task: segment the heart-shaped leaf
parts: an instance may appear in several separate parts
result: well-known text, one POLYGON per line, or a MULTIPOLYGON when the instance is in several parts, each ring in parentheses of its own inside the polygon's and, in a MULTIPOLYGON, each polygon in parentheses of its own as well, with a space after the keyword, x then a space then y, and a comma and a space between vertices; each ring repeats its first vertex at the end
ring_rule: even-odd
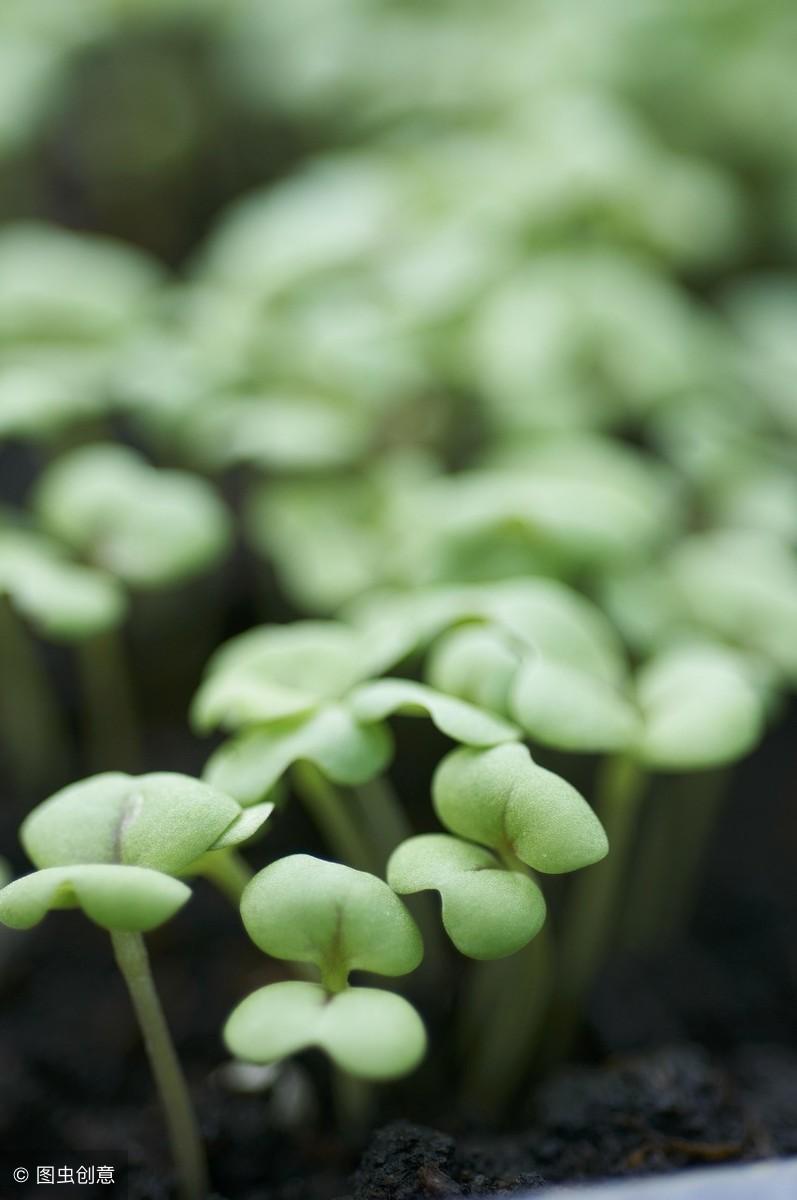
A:
POLYGON ((324 702, 344 695, 357 683, 384 668, 390 660, 390 650, 384 641, 378 648, 359 631, 336 621, 303 621, 284 626, 266 626, 252 630, 226 643, 211 659, 206 677, 194 700, 191 716, 198 729, 206 730, 218 725, 230 728, 273 721, 310 712, 324 702))
MULTIPOLYGON (((105 773, 66 787, 32 811, 21 826, 21 840, 31 860, 40 868, 85 863, 116 863, 150 868, 170 874, 182 874, 207 850, 246 839, 255 831, 250 820, 240 823, 241 806, 229 796, 187 776, 173 773, 156 773, 136 777, 120 773, 105 773)), ((261 824, 270 811, 267 805, 257 815, 261 824)))
POLYGON ((92 445, 67 453, 46 470, 38 483, 33 503, 46 529, 89 559, 134 587, 146 589, 176 584, 205 570, 220 558, 228 546, 231 528, 227 512, 209 483, 186 472, 155 469, 124 445, 92 445))
POLYGON ((356 969, 392 976, 412 972, 422 959, 423 947, 420 934, 406 908, 385 882, 367 873, 299 853, 274 862, 259 873, 246 888, 241 905, 242 920, 251 938, 264 952, 277 958, 313 963, 320 969, 324 983, 335 991, 344 986, 349 973, 356 969))
POLYGON ((21 614, 46 637, 65 641, 80 640, 116 626, 122 620, 127 602, 116 581, 105 573, 70 562, 58 546, 45 537, 23 529, 1 528, 0 533, 0 595, 7 595, 21 614))
POLYGON ((412 1071, 422 1059, 426 1046, 426 1034, 420 1017, 407 1001, 393 993, 371 988, 350 988, 331 997, 321 985, 299 981, 285 981, 259 989, 240 1003, 230 1016, 224 1028, 225 1044, 236 1057, 259 1063, 274 1062, 309 1047, 318 1047, 325 1051, 340 1068, 357 1077, 375 1080, 398 1078, 412 1071))
POLYGON ((516 673, 509 704, 509 713, 533 739, 543 745, 565 750, 592 753, 618 750, 628 745, 638 729, 638 715, 617 688, 598 677, 563 663, 528 655, 516 673))
POLYGON ((702 643, 665 650, 641 668, 638 680, 638 694, 644 717, 644 730, 636 755, 649 767, 660 770, 691 770, 721 766, 739 759, 752 750, 762 736, 765 723, 765 706, 761 692, 753 680, 742 656, 720 646, 702 643))
POLYGON ((6 226, 0 235, 0 340, 22 338, 97 340, 126 332, 132 319, 145 312, 163 275, 153 260, 133 248, 102 237, 71 232, 45 223, 23 222, 6 226))
POLYGON ((696 535, 679 546, 670 564, 670 572, 685 612, 700 627, 740 645, 754 648, 772 661, 792 680, 797 679, 797 557, 774 537, 762 534, 723 531, 696 535))
POLYGON ((516 953, 538 933, 545 920, 546 908, 542 892, 528 875, 505 868, 492 852, 482 847, 445 834, 427 834, 408 839, 393 852, 388 864, 387 881, 397 893, 406 894, 433 889, 441 895, 443 924, 450 938, 460 952, 474 959, 495 959, 516 953))
POLYGON ((511 851, 531 868, 550 873, 561 873, 581 868, 603 858, 608 850, 606 835, 593 811, 576 789, 559 776, 537 765, 525 746, 516 742, 484 750, 464 748, 453 751, 442 760, 433 779, 433 802, 440 820, 450 831, 466 839, 499 851, 511 851))
POLYGON ((431 650, 426 666, 426 675, 432 686, 446 693, 460 697, 486 709, 503 714, 507 714, 512 684, 522 658, 523 649, 502 627, 492 624, 470 623, 457 627, 438 638, 431 650))
POLYGON ((79 908, 95 923, 111 931, 145 932, 167 921, 190 897, 190 889, 183 883, 158 871, 136 866, 84 864, 47 868, 15 880, 0 891, 0 921, 13 928, 26 929, 38 923, 50 909, 79 908))
POLYGON ((213 786, 233 796, 243 805, 255 804, 266 796, 293 763, 305 760, 311 762, 335 783, 347 786, 358 786, 381 774, 392 757, 393 745, 389 731, 383 725, 359 723, 344 705, 327 705, 306 718, 279 721, 266 726, 255 726, 232 738, 212 755, 205 768, 205 778, 213 786))
POLYGON ((514 726, 469 703, 453 698, 424 685, 412 681, 388 678, 365 684, 354 691, 349 701, 353 711, 360 720, 373 722, 380 721, 392 713, 401 713, 409 715, 427 715, 440 731, 455 740, 469 745, 489 746, 516 739, 519 732, 514 726))

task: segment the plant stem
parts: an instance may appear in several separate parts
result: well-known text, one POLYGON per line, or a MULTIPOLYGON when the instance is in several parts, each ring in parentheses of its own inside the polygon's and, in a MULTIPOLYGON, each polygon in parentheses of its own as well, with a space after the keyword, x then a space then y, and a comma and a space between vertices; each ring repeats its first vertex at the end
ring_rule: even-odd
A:
POLYGON ((609 853, 603 861, 580 871, 572 881, 562 920, 552 1033, 547 1045, 548 1056, 562 1057, 569 1052, 583 1015, 590 990, 611 944, 618 904, 627 873, 629 857, 633 844, 646 777, 641 767, 633 760, 622 754, 605 760, 598 784, 595 810, 603 825, 609 841, 609 853))
POLYGON ((364 824, 372 851, 379 859, 379 874, 383 875, 390 854, 402 842, 411 836, 413 831, 399 800, 387 779, 381 776, 353 790, 356 807, 364 824))
POLYGON ((138 1021, 165 1115, 177 1173, 180 1193, 184 1200, 205 1200, 208 1188, 206 1162, 197 1122, 184 1076, 179 1063, 152 977, 147 950, 141 934, 126 932, 111 932, 111 938, 117 963, 126 983, 138 1021))
POLYGON ((468 1044, 463 1051, 463 1060, 467 1065, 461 1091, 466 1111, 484 1118, 496 1120, 502 1116, 530 1068, 537 1047, 541 1024, 549 999, 552 981, 552 957, 547 924, 528 945, 512 957, 486 964, 478 963, 477 984, 471 1008, 468 1044))
POLYGON ((195 867, 197 873, 210 881, 236 908, 240 906, 241 897, 245 888, 251 880, 254 873, 242 855, 232 848, 222 850, 212 851, 202 856, 195 867))
POLYGON ((140 763, 140 749, 137 724, 126 660, 125 648, 119 630, 106 630, 79 644, 78 659, 82 690, 84 736, 87 756, 91 769, 99 771, 111 769, 135 771, 140 763))
POLYGON ((70 775, 68 741, 53 690, 31 637, 7 598, 0 597, 0 677, 5 682, 0 691, 0 732, 15 781, 22 791, 30 796, 65 782, 70 775))
POLYGON ((336 1067, 332 1067, 332 1090, 338 1125, 348 1140, 354 1143, 361 1142, 367 1130, 369 1121, 373 1108, 373 1085, 361 1079, 352 1076, 336 1067))
POLYGON ((667 789, 649 806, 629 893, 623 941, 628 948, 643 952, 684 932, 694 910, 696 894, 709 841, 716 826, 731 776, 727 769, 696 773, 676 780, 667 779, 667 789))
POLYGON ((348 865, 364 871, 378 871, 378 862, 359 824, 354 818, 347 802, 347 797, 328 781, 314 765, 308 762, 299 762, 293 766, 292 774, 294 785, 306 809, 329 845, 330 849, 348 865))

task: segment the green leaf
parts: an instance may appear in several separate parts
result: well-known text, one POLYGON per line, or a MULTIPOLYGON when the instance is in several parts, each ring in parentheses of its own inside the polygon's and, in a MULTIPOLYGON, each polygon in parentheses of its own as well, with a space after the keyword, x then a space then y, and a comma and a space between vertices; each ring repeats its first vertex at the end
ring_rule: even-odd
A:
POLYGON ((283 626, 265 626, 248 631, 223 645, 210 661, 205 680, 198 691, 192 707, 192 719, 197 728, 204 731, 219 725, 229 728, 274 721, 307 713, 326 701, 343 696, 357 683, 382 669, 391 659, 391 649, 386 641, 377 646, 361 633, 340 622, 330 621, 302 621, 283 626))
POLYGON ((229 1050, 238 1058, 259 1063, 275 1062, 308 1047, 320 1047, 345 1071, 360 1078, 376 1080, 397 1078, 411 1072, 422 1059, 426 1046, 426 1034, 420 1017, 408 1002, 394 993, 370 988, 350 988, 331 997, 321 985, 299 981, 285 981, 259 989, 240 1003, 230 1016, 224 1028, 224 1040, 229 1050))
POLYGON ((637 714, 617 688, 597 677, 563 663, 528 656, 518 670, 513 684, 509 707, 510 714, 533 739, 543 745, 563 750, 594 753, 622 749, 633 739, 639 724, 637 714))
POLYGON ((123 445, 99 444, 72 451, 56 461, 41 476, 33 501, 44 526, 54 535, 131 586, 144 589, 167 586, 191 578, 214 564, 228 548, 231 526, 227 511, 208 482, 186 472, 156 469, 123 445))
POLYGON ((345 706, 327 705, 305 719, 280 721, 269 725, 251 728, 232 738, 212 755, 205 769, 205 777, 210 784, 233 796, 243 805, 255 804, 266 796, 293 763, 303 760, 313 762, 332 782, 348 786, 360 785, 381 774, 391 759, 393 746, 389 731, 383 725, 358 723, 345 706))
POLYGON ((408 839, 394 851, 388 863, 387 878, 391 887, 402 895, 432 889, 439 891, 442 902, 442 920, 449 937, 460 952, 474 959, 495 959, 516 953, 538 933, 545 920, 546 908, 542 892, 528 875, 505 868, 494 854, 480 846, 443 834, 427 834, 408 839))
POLYGON ((208 849, 214 851, 234 847, 242 844, 258 833, 272 814, 275 808, 275 804, 271 802, 253 803, 243 808, 239 815, 224 831, 208 849))
POLYGON ((23 529, 1 528, 0 533, 0 595, 6 594, 26 620, 46 637, 66 641, 80 640, 118 625, 124 616, 127 601, 115 580, 102 572, 70 562, 61 549, 45 537, 23 529))
POLYGON ((84 864, 47 868, 18 879, 0 890, 0 921, 13 928, 26 929, 38 923, 51 909, 80 908, 95 923, 111 931, 145 932, 167 921, 190 897, 190 889, 183 883, 158 871, 135 866, 84 864))
POLYGON ((460 697, 481 707, 505 715, 508 711, 510 692, 522 655, 522 647, 497 625, 474 623, 457 627, 437 639, 427 661, 425 674, 432 686, 446 693, 460 697))
POLYGON ((433 779, 433 803, 441 822, 452 832, 463 838, 500 851, 511 851, 531 868, 550 873, 560 873, 578 869, 604 858, 608 848, 606 836, 595 814, 580 794, 562 778, 536 764, 525 746, 514 743, 483 750, 464 748, 453 751, 442 760, 433 779))
POLYGON ((332 977, 342 987, 351 970, 363 970, 391 976, 404 974, 415 969, 422 959, 423 947, 419 931, 402 902, 383 881, 364 872, 299 853, 274 862, 259 873, 246 888, 241 905, 242 920, 251 938, 264 952, 277 958, 316 964, 325 982, 332 977))
POLYGON ((720 646, 699 643, 663 651, 641 669, 638 680, 638 693, 645 721, 637 755, 648 767, 659 770, 690 770, 722 766, 743 757, 759 742, 765 728, 765 707, 761 692, 754 682, 742 656, 720 646))
POLYGON ((146 312, 163 277, 155 262, 133 248, 99 236, 75 233, 50 225, 30 221, 6 226, 0 234, 0 340, 33 339, 61 339, 100 340, 126 332, 132 320, 146 312))
POLYGON ((377 722, 396 712, 411 715, 428 715, 440 731, 455 740, 469 745, 488 746, 518 738, 518 730, 508 723, 466 702, 453 698, 424 685, 410 681, 390 678, 364 684, 352 693, 349 702, 355 715, 362 721, 377 722))
MULTIPOLYGON (((32 811, 21 826, 21 839, 29 857, 39 868, 85 863, 117 863, 146 867, 172 874, 180 874, 205 852, 219 843, 230 845, 254 832, 250 821, 238 825, 242 809, 235 800, 201 782, 177 773, 156 773, 136 777, 119 773, 105 773, 66 787, 32 811)), ((263 808, 258 815, 264 820, 268 810, 263 808)))
POLYGON ((678 547, 669 566, 683 608, 693 624, 741 646, 757 650, 774 663, 792 680, 797 680, 797 556, 772 536, 747 532, 721 531, 692 536, 678 547))

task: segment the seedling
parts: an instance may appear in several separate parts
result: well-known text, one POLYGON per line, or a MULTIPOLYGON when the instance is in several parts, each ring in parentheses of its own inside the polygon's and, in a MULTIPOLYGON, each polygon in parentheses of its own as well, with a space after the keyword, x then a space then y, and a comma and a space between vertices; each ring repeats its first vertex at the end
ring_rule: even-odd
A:
POLYGON ((368 874, 299 853, 273 863, 255 876, 242 896, 241 911, 246 930, 259 949, 276 958, 313 965, 320 982, 288 981, 262 987, 240 1003, 228 1020, 223 1034, 231 1053, 250 1062, 272 1063, 313 1045, 322 1049, 341 1070, 364 1080, 394 1079, 415 1069, 423 1055, 427 1039, 419 1016, 407 1001, 391 991, 351 985, 348 978, 354 970, 398 977, 416 969, 423 956, 422 936, 402 903, 384 882, 368 874))
POLYGON ((0 893, 0 920, 13 928, 26 929, 38 923, 53 908, 79 908, 92 920, 110 933, 116 959, 130 993, 167 1120, 182 1193, 189 1200, 203 1200, 207 1190, 204 1157, 189 1095, 153 982, 142 934, 167 921, 190 897, 190 888, 173 876, 190 874, 202 868, 207 856, 219 856, 252 833, 255 825, 268 817, 268 809, 245 813, 234 800, 187 776, 165 773, 137 777, 108 773, 67 787, 39 806, 23 822, 20 839, 38 871, 5 886, 0 893))
POLYGON ((79 645, 115 627, 123 618, 126 606, 124 594, 112 577, 97 570, 74 563, 58 544, 13 520, 10 513, 8 523, 0 525, 0 654, 5 679, 14 681, 13 689, 3 688, 2 728, 6 749, 21 787, 34 792, 39 783, 52 784, 68 777, 66 740, 50 683, 27 631, 28 626, 46 640, 79 645))
MULTIPOLYGON (((229 542, 230 525, 226 510, 208 483, 185 472, 157 470, 123 445, 97 444, 66 453, 43 472, 34 490, 33 505, 45 529, 83 559, 109 573, 134 592, 162 592, 194 578, 218 563, 229 542)), ((139 759, 135 704, 128 678, 126 646, 107 633, 84 644, 80 657, 87 722, 93 744, 93 759, 97 766, 134 765, 139 759)))

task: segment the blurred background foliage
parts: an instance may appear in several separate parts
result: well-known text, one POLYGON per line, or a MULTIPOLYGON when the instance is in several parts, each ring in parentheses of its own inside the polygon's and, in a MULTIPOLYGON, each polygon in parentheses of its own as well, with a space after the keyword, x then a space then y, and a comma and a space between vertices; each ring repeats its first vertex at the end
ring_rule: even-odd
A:
MULTIPOLYGON (((563 578, 606 604, 638 653, 688 627, 717 626, 664 579, 682 537, 716 529, 745 535, 742 560, 708 540, 702 571, 776 561, 780 590, 790 593, 797 533, 797 159, 796 8, 782 0, 635 0, 495 0, 380 0, 6 0, 0 16, 0 467, 5 471, 3 525, 50 535, 67 556, 136 588, 142 579, 173 585, 221 560, 233 542, 246 544, 263 564, 261 616, 331 613, 368 591, 541 574, 563 578), (208 481, 186 503, 211 530, 184 529, 185 476, 156 481, 132 460, 93 450, 94 473, 51 462, 90 443, 122 440, 158 470, 194 471, 208 481), (164 526, 124 499, 125 485, 84 495, 118 465, 135 488, 175 497, 164 526), (222 505, 237 512, 234 535, 222 505), (651 558, 665 565, 651 584, 651 558)), ((783 601, 778 636, 797 632, 794 604, 783 601)), ((719 634, 741 640, 750 605, 719 634)))

